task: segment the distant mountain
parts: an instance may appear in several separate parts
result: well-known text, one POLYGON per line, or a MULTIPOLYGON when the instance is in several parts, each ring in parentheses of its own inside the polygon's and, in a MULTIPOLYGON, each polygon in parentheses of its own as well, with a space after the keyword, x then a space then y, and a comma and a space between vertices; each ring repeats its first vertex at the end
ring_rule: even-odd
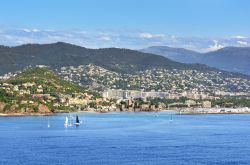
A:
POLYGON ((205 64, 209 66, 228 71, 232 72, 236 72, 250 75, 250 47, 227 47, 220 49, 216 51, 205 53, 200 53, 193 51, 185 49, 179 48, 173 48, 165 46, 155 46, 140 50, 143 52, 157 54, 179 62, 188 63, 198 63, 205 64))
POLYGON ((186 63, 195 63, 196 61, 198 62, 201 54, 197 52, 189 50, 182 48, 176 48, 165 46, 151 46, 153 47, 149 47, 144 49, 139 50, 142 52, 155 54, 164 56, 165 57, 179 62, 186 63))
POLYGON ((250 75, 250 47, 226 47, 216 51, 205 53, 203 56, 205 57, 201 57, 199 62, 210 66, 219 68, 225 70, 235 72, 237 72, 250 75))
MULTIPOLYGON (((43 65, 49 66, 53 69, 57 69, 64 66, 76 66, 90 64, 94 64, 115 72, 122 73, 134 73, 137 71, 143 71, 147 69, 157 68, 170 69, 182 69, 180 70, 194 69, 200 71, 220 71, 220 70, 201 64, 186 64, 174 61, 169 59, 162 56, 149 53, 145 53, 138 51, 126 49, 112 48, 94 49, 90 49, 66 43, 60 42, 49 44, 29 44, 13 47, 0 46, 0 74, 20 70, 28 66, 43 65)), ((224 76, 233 76, 228 72, 224 72, 224 76)), ((235 76, 245 77, 244 75, 238 74, 233 74, 235 76)))
POLYGON ((210 68, 204 65, 196 64, 185 64, 177 62, 171 60, 158 55, 147 53, 126 49, 111 48, 99 49, 88 49, 83 47, 61 42, 50 44, 31 44, 23 45, 15 47, 10 47, 0 46, 0 74, 6 73, 6 72, 18 70, 30 65, 45 65, 53 67, 51 68, 56 68, 64 66, 77 66, 90 63, 95 64, 102 67, 119 72, 126 72, 133 73, 134 71, 138 71, 156 67, 170 69, 184 69, 211 70, 214 68, 210 68))

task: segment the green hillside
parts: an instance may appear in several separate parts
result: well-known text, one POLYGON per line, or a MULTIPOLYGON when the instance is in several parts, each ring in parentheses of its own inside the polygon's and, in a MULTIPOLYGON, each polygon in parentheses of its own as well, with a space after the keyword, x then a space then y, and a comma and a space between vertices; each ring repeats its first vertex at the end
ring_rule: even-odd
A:
POLYGON ((52 68, 59 68, 63 66, 77 66, 87 64, 94 64, 116 72, 123 72, 129 73, 143 70, 153 68, 178 69, 186 69, 209 70, 213 70, 205 65, 195 64, 185 64, 173 61, 162 56, 126 49, 113 48, 95 49, 89 49, 82 47, 74 45, 61 42, 50 44, 31 44, 23 45, 15 47, 0 47, 0 74, 14 71, 22 69, 27 66, 44 65, 49 66, 52 68))
POLYGON ((53 72, 46 68, 41 68, 38 67, 34 68, 29 68, 25 69, 25 71, 10 79, 5 82, 15 85, 19 85, 23 83, 31 82, 35 82, 37 86, 38 85, 43 85, 46 87, 44 92, 47 93, 54 95, 52 94, 58 93, 69 94, 77 92, 83 92, 84 90, 84 88, 64 80, 59 77, 53 73, 53 72))
POLYGON ((90 92, 81 87, 69 82, 62 79, 53 73, 53 72, 46 68, 28 68, 24 70, 24 71, 9 79, 0 83, 0 113, 49 113, 56 109, 66 110, 73 110, 72 108, 66 107, 55 107, 54 105, 59 102, 58 99, 62 96, 70 96, 75 93, 86 93, 94 97, 99 97, 97 93, 90 92))

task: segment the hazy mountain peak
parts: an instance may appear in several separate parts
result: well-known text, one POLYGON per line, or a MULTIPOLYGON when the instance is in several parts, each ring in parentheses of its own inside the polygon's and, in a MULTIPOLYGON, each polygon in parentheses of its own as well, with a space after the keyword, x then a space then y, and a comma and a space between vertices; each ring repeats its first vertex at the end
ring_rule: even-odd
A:
POLYGON ((185 63, 200 63, 204 64, 221 69, 229 71, 237 72, 246 74, 250 74, 250 47, 237 47, 229 46, 231 47, 226 47, 213 51, 205 53, 200 53, 190 50, 179 48, 173 48, 166 46, 154 46, 147 48, 140 51, 145 52, 152 53, 164 56, 173 60, 185 63))

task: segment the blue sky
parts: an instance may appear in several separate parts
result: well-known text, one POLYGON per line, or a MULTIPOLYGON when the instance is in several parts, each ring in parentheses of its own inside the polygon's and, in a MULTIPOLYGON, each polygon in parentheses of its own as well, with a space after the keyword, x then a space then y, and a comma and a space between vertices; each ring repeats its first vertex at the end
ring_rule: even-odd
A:
POLYGON ((250 26, 250 0, 2 0, 0 8, 0 36, 2 40, 0 44, 12 45, 30 42, 41 42, 43 43, 56 41, 56 39, 65 41, 67 37, 61 35, 78 35, 73 32, 86 33, 82 36, 86 40, 79 38, 75 41, 72 36, 69 42, 94 47, 118 47, 139 48, 151 45, 166 45, 182 47, 203 51, 209 50, 213 46, 217 48, 228 46, 249 46, 250 26), (196 44, 203 39, 207 40, 199 46, 196 44), (20 37, 20 42, 10 41, 20 37), (106 43, 102 43, 101 36, 106 43), (19 31, 24 29, 24 33, 19 31), (233 42, 232 38, 237 38, 233 42), (176 43, 176 39, 181 40, 176 43), (88 40, 87 44, 83 42, 88 40))

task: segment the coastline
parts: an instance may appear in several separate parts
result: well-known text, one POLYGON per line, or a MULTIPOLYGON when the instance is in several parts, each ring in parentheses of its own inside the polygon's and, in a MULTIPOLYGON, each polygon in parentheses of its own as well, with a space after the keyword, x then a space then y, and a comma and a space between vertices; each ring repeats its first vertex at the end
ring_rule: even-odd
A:
POLYGON ((0 113, 0 117, 18 117, 21 116, 19 117, 24 116, 51 116, 55 114, 53 113, 0 113))
POLYGON ((207 114, 250 114, 250 108, 246 107, 242 108, 185 108, 176 110, 177 114, 184 115, 190 115, 207 114))
MULTIPOLYGON (((103 113, 118 112, 122 113, 123 112, 153 112, 151 113, 158 112, 166 112, 166 111, 170 112, 170 111, 174 112, 178 115, 189 115, 210 114, 250 114, 250 108, 245 107, 243 108, 191 108, 173 109, 168 109, 153 111, 117 111, 111 110, 113 111, 108 111, 96 110, 90 109, 86 111, 75 111, 71 113, 94 113, 92 112, 99 113, 103 113)), ((58 113, 68 113, 68 111, 57 111, 53 113, 0 113, 0 117, 9 117, 28 116, 49 116, 54 115, 58 113)))

